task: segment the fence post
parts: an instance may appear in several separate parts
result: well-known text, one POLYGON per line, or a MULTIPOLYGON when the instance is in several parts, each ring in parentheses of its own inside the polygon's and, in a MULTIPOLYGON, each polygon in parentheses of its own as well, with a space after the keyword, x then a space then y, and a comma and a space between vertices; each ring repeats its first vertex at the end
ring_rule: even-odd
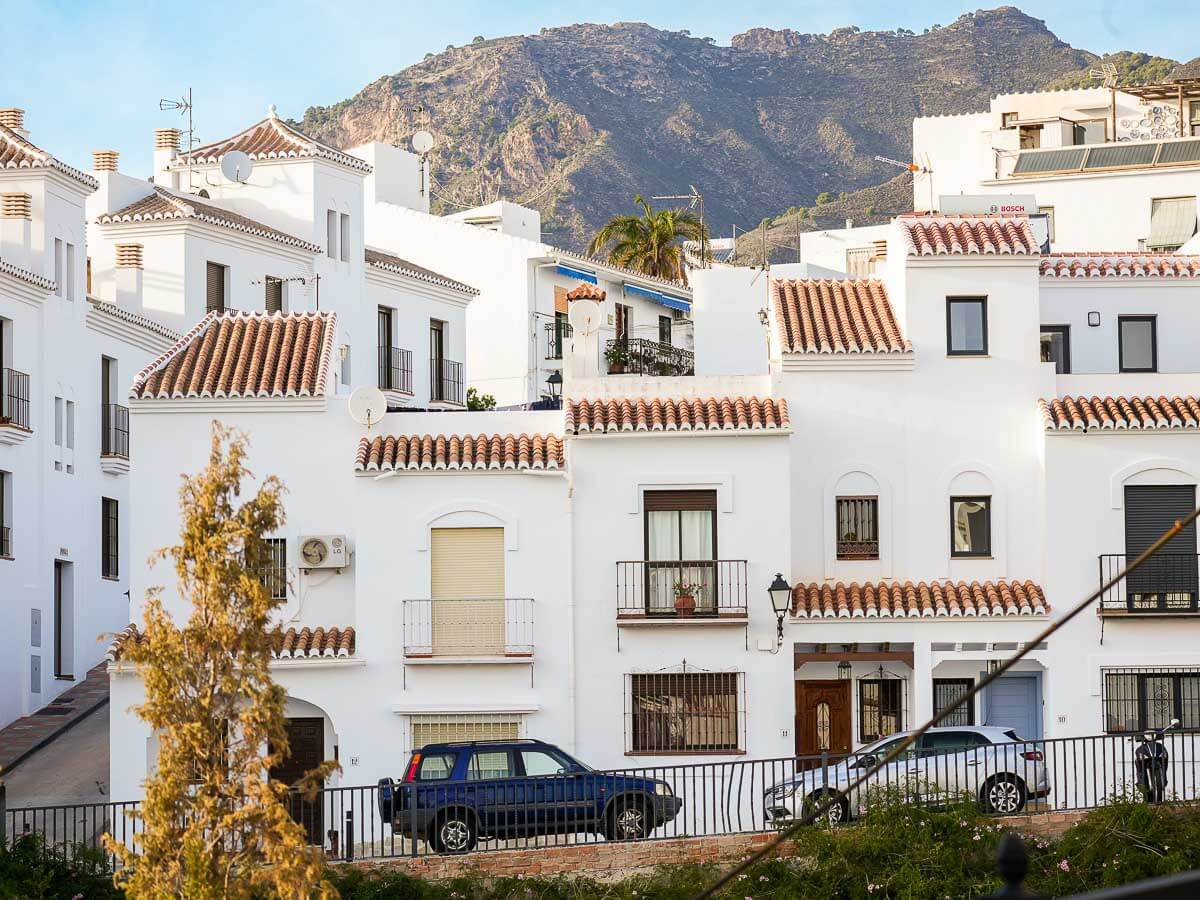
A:
POLYGON ((827 792, 829 783, 828 778, 828 751, 824 750, 821 754, 822 782, 823 787, 827 792))
POLYGON ((352 862, 354 854, 353 846, 354 840, 354 821, 353 808, 346 810, 345 817, 345 829, 343 839, 344 860, 352 862))
POLYGON ((408 805, 410 816, 410 831, 409 835, 410 845, 410 854, 412 858, 418 857, 417 842, 417 828, 416 824, 417 814, 417 792, 415 783, 409 791, 409 801, 408 805))
POLYGON ((0 849, 4 849, 7 845, 7 818, 6 795, 6 786, 3 781, 0 781, 0 849))
POLYGON ((987 897, 993 900, 1003 900, 1003 898, 1018 898, 1018 900, 1044 900, 1043 896, 1029 892, 1024 888, 1024 880, 1028 870, 1028 856, 1023 840, 1012 832, 1006 832, 1000 840, 997 851, 997 870, 1005 885, 987 897))

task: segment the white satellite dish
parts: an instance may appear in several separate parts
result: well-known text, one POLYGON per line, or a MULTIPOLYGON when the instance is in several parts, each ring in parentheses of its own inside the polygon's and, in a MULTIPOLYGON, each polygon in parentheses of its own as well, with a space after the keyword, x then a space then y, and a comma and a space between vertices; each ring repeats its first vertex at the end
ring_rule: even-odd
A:
POLYGON ((414 151, 418 154, 423 155, 429 152, 434 146, 434 135, 425 129, 414 133, 411 139, 411 144, 414 151))
POLYGON ((387 411, 387 400, 384 394, 379 388, 370 386, 356 388, 351 394, 348 401, 349 414, 354 421, 365 426, 369 429, 381 420, 387 411))
POLYGON ((220 161, 220 169, 226 179, 235 183, 242 184, 247 182, 253 169, 253 161, 245 152, 235 150, 224 153, 220 161))
POLYGON ((600 307, 595 301, 587 299, 577 299, 570 302, 568 312, 568 320, 575 334, 582 336, 590 336, 598 330, 600 319, 600 307))

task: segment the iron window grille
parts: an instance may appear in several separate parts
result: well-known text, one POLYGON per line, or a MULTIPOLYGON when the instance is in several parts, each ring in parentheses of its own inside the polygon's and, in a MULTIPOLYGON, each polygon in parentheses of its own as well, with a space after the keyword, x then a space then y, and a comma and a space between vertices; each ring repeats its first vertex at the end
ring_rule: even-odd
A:
MULTIPOLYGON (((935 717, 952 706, 974 687, 974 681, 969 678, 964 679, 933 679, 933 706, 935 717)), ((947 716, 939 722, 939 726, 975 726, 974 699, 952 710, 947 716)))
POLYGON ((9 519, 8 509, 11 473, 0 471, 0 558, 9 558, 13 555, 11 523, 9 519))
POLYGON ((30 408, 30 375, 10 368, 2 368, 0 372, 0 424, 11 424, 27 430, 31 429, 30 408))
POLYGON ((879 558, 878 525, 878 497, 837 497, 836 502, 837 534, 836 558, 840 560, 872 560, 879 558))
POLYGON ((1200 667, 1170 669, 1147 667, 1103 670, 1103 703, 1106 733, 1131 733, 1164 727, 1177 717, 1183 730, 1200 730, 1200 667))
POLYGON ((860 740, 865 743, 872 742, 888 735, 904 730, 904 681, 896 677, 887 677, 885 672, 884 677, 866 678, 860 679, 858 683, 859 723, 860 740))
POLYGON ((745 692, 744 673, 734 671, 716 672, 685 668, 685 670, 627 674, 625 692, 625 746, 627 755, 661 755, 741 753, 745 746, 745 692))
POLYGON ((121 404, 105 403, 101 408, 102 417, 101 444, 101 455, 129 459, 129 409, 121 404))
POLYGON ((287 551, 285 538, 266 538, 264 542, 266 550, 266 563, 261 572, 260 579, 273 600, 286 600, 288 595, 287 551))
POLYGON ((991 496, 957 496, 950 498, 951 557, 988 557, 992 555, 990 526, 991 496))
POLYGON ((119 522, 118 501, 108 498, 102 498, 102 574, 104 578, 115 579, 119 577, 119 522))

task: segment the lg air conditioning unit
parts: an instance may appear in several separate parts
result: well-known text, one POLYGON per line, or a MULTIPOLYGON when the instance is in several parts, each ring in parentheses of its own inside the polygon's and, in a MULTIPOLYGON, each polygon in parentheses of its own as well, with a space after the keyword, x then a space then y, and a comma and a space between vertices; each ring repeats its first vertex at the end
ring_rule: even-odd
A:
POLYGON ((300 567, 307 569, 342 568, 348 565, 348 550, 345 535, 309 535, 300 537, 299 549, 300 553, 300 567))

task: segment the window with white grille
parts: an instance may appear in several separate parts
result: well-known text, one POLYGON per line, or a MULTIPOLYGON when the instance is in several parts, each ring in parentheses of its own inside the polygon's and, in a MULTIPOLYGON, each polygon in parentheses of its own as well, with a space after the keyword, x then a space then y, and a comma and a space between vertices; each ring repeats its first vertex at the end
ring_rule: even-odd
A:
POLYGON ((453 742, 476 741, 511 740, 525 736, 525 716, 518 713, 454 713, 450 714, 418 714, 409 716, 410 745, 414 750, 430 744, 453 742))

